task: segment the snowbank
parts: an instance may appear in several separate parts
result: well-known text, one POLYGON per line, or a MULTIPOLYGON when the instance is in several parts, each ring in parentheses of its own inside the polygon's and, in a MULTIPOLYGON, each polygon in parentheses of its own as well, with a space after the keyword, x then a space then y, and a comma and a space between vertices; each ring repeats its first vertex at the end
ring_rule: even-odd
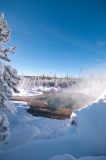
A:
POLYGON ((18 146, 20 146, 30 141, 35 139, 35 138, 39 133, 39 129, 35 127, 28 127, 30 128, 23 129, 19 132, 14 134, 11 136, 10 137, 8 141, 7 145, 4 145, 3 150, 9 150, 18 146))
POLYGON ((31 121, 38 120, 40 118, 38 117, 31 117, 24 115, 20 116, 17 120, 17 122, 21 123, 31 121))
POLYGON ((51 158, 48 160, 106 160, 106 157, 103 156, 95 157, 92 156, 79 158, 77 159, 74 157, 70 155, 66 154, 62 155, 63 156, 59 155, 58 155, 51 158))

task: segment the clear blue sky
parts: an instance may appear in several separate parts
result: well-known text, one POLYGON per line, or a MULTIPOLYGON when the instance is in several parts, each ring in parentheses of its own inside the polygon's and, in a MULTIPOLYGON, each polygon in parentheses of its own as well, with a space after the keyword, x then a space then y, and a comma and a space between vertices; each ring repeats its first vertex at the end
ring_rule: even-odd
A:
POLYGON ((50 74, 51 69, 51 74, 64 75, 68 74, 74 76, 78 76, 81 66, 82 68, 82 75, 86 74, 88 70, 100 67, 105 67, 106 57, 106 0, 15 0, 0 0, 0 13, 4 12, 6 21, 11 29, 12 27, 11 41, 7 44, 10 46, 18 45, 19 47, 16 51, 16 55, 8 54, 11 59, 11 63, 7 63, 18 70, 19 74, 32 75, 42 75, 43 73, 46 75, 50 74))

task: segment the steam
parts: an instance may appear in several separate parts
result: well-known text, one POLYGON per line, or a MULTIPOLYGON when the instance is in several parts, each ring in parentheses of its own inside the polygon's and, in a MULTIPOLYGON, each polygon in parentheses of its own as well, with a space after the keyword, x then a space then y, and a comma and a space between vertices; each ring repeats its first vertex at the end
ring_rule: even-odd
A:
MULTIPOLYGON (((91 73, 90 76, 87 78, 82 79, 82 81, 81 82, 77 81, 76 80, 76 84, 73 85, 67 89, 64 89, 63 92, 60 92, 55 95, 58 99, 53 99, 56 100, 58 104, 56 105, 59 107, 67 107, 68 105, 68 108, 81 108, 86 106, 90 104, 98 98, 104 91, 106 87, 106 79, 104 78, 99 78, 101 77, 97 78, 93 77, 93 76, 91 73)), ((52 105, 56 104, 56 103, 55 101, 52 105)))
MULTIPOLYGON (((91 75, 87 78, 85 78, 81 81, 83 82, 77 83, 71 87, 67 90, 65 92, 76 101, 77 106, 82 107, 83 107, 89 104, 95 100, 103 93, 106 88, 106 78, 95 78, 91 75)), ((63 91, 63 95, 65 94, 63 91)))
POLYGON ((72 93, 75 92, 84 94, 90 97, 94 97, 95 99, 98 98, 99 95, 105 90, 106 84, 106 80, 104 79, 89 78, 85 78, 87 79, 83 79, 81 83, 77 83, 77 84, 73 86, 68 89, 68 93, 72 93))

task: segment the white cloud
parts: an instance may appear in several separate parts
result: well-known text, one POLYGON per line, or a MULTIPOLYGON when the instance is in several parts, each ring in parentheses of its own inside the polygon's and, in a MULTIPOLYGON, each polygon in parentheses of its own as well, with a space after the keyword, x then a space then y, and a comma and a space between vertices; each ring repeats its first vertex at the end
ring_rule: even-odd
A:
POLYGON ((100 40, 101 41, 96 42, 97 47, 99 48, 105 45, 106 45, 106 42, 104 42, 100 40))
POLYGON ((56 24, 52 24, 54 28, 56 28, 56 24))
POLYGON ((99 62, 101 60, 97 58, 96 61, 97 62, 99 62))
POLYGON ((63 53, 68 56, 71 54, 68 52, 63 53))
POLYGON ((75 54, 79 54, 79 52, 75 52, 75 54))

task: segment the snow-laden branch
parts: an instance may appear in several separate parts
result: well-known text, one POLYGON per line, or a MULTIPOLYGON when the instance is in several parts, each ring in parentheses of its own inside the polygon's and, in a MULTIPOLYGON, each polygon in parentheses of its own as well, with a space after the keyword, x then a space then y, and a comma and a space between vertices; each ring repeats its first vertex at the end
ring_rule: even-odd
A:
POLYGON ((0 58, 6 61, 9 61, 10 63, 10 59, 8 58, 8 54, 6 53, 10 52, 14 54, 15 54, 14 50, 15 51, 16 48, 17 50, 17 46, 11 47, 5 49, 1 44, 4 43, 6 43, 10 41, 10 36, 12 29, 8 29, 8 31, 7 28, 8 28, 7 23, 4 19, 4 13, 2 13, 0 20, 0 58))

